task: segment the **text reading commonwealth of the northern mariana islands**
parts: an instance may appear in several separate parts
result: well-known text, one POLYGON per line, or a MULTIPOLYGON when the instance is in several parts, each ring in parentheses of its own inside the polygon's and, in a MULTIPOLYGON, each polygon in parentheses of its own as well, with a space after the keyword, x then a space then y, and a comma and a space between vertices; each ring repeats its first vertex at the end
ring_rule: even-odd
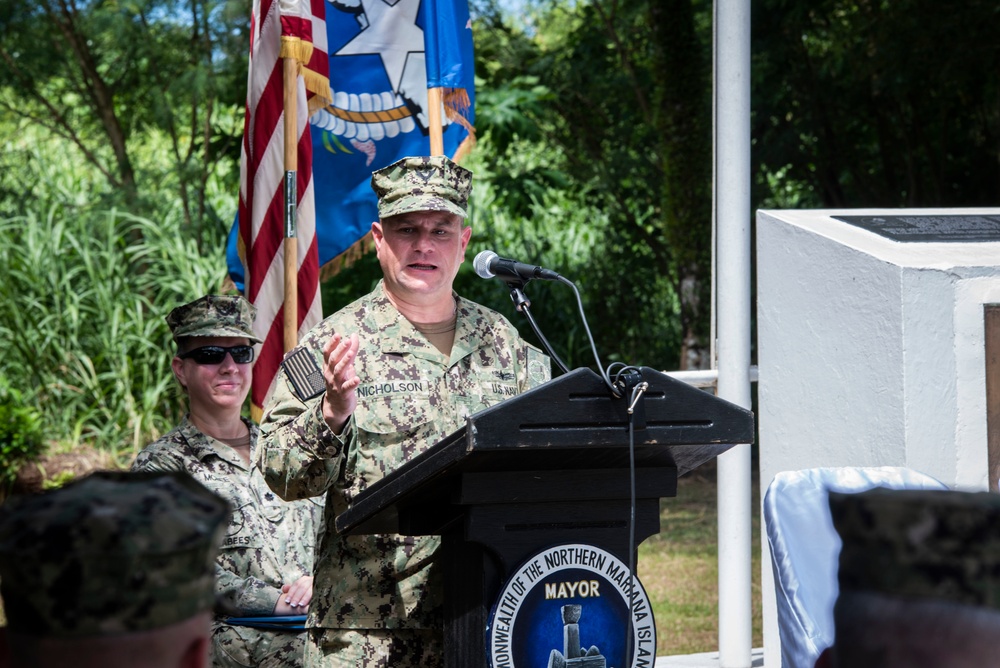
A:
MULTIPOLYGON (((549 608, 531 606, 522 608, 531 590, 543 586, 543 601, 557 602, 587 599, 598 605, 625 605, 631 616, 632 645, 634 653, 627 668, 652 668, 655 658, 655 630, 649 601, 640 583, 630 577, 628 567, 612 554, 594 546, 573 544, 554 547, 538 553, 523 564, 507 582, 497 599, 491 621, 490 654, 492 668, 523 668, 515 665, 513 645, 521 634, 514 631, 519 619, 530 628, 543 615, 552 614, 549 608), (568 570, 577 571, 570 577, 558 578, 558 571, 568 570), (595 576, 581 578, 579 570, 590 571, 595 576)), ((589 604, 584 604, 583 613, 587 614, 589 604)))

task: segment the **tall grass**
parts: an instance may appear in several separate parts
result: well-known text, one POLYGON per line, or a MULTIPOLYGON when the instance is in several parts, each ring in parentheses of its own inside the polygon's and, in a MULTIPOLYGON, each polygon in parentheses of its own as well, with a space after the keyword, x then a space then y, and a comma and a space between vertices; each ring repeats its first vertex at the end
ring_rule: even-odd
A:
POLYGON ((7 144, 26 158, 20 174, 5 173, 4 184, 30 184, 21 198, 4 197, 0 211, 0 345, 6 353, 0 357, 0 375, 41 413, 43 433, 50 445, 67 450, 84 443, 109 452, 117 464, 126 465, 136 451, 177 423, 183 407, 170 368, 173 347, 164 317, 174 306, 219 289, 225 276, 223 229, 211 230, 200 251, 169 193, 153 192, 161 202, 162 215, 142 217, 114 207, 114 194, 103 190, 86 166, 72 156, 7 144))
POLYGON ((181 408, 170 369, 172 346, 164 315, 176 305, 217 288, 222 278, 224 264, 222 244, 207 255, 197 253, 180 233, 172 215, 156 222, 116 211, 74 211, 52 204, 45 212, 32 211, 0 221, 0 343, 8 353, 0 360, 0 372, 40 410, 48 439, 71 445, 85 442, 108 450, 124 462, 132 453, 175 423, 181 408))

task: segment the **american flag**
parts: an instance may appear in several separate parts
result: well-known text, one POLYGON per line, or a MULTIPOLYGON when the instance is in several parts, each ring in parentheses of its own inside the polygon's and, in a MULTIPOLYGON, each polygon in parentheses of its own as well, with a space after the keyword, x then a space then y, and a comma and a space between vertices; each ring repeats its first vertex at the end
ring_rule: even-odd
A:
POLYGON ((297 152, 297 216, 298 262, 297 311, 299 336, 322 320, 316 235, 311 135, 308 120, 310 110, 325 105, 331 97, 328 80, 329 62, 326 43, 325 0, 253 0, 247 97, 241 163, 238 246, 244 267, 245 295, 258 309, 254 332, 263 340, 254 369, 251 397, 255 416, 259 417, 272 381, 285 352, 283 340, 284 280, 284 156, 283 57, 294 57, 299 64, 296 112, 298 133, 297 152))

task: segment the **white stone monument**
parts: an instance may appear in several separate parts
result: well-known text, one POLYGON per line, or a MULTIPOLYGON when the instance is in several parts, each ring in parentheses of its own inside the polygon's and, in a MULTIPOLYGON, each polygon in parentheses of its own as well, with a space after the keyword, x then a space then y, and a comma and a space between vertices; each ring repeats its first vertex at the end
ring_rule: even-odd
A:
MULTIPOLYGON (((757 315, 760 484, 762 494, 778 471, 818 467, 853 466, 905 466, 935 477, 953 488, 985 491, 989 485, 986 312, 1000 301, 1000 208, 925 210, 762 210, 757 213, 757 315)), ((773 581, 765 538, 763 568, 765 666, 780 666, 773 581)))

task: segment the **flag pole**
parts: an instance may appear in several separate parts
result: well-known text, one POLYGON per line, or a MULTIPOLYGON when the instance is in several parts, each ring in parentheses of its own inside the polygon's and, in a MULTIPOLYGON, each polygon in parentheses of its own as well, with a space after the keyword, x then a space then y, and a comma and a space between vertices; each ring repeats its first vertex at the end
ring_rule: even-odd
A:
POLYGON ((443 136, 442 109, 443 103, 443 88, 428 88, 428 116, 430 143, 430 156, 444 155, 443 136))
POLYGON ((284 222, 285 226, 284 245, 284 270, 283 333, 284 351, 287 352, 297 345, 298 297, 297 272, 298 267, 296 226, 298 130, 297 123, 297 97, 298 61, 293 57, 283 57, 283 67, 284 151, 284 222))

